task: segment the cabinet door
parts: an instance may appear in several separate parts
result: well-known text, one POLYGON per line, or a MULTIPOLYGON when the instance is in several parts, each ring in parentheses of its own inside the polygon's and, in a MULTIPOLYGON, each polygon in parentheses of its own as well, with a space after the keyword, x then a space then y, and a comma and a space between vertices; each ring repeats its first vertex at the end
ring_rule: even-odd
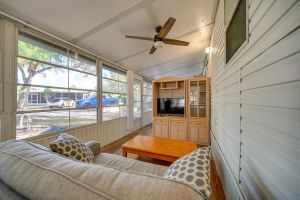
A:
POLYGON ((161 137, 163 137, 168 138, 169 136, 169 132, 168 128, 169 130, 168 124, 162 124, 161 127, 161 137))
POLYGON ((170 138, 184 140, 188 139, 187 138, 187 121, 184 119, 170 119, 169 124, 169 134, 170 138))
POLYGON ((208 145, 209 143, 209 136, 208 127, 208 123, 204 121, 191 121, 193 122, 189 122, 188 126, 189 134, 189 138, 190 140, 198 143, 199 144, 208 145))
POLYGON ((199 134, 198 135, 198 140, 199 144, 201 144, 208 145, 209 143, 209 134, 208 127, 199 127, 198 130, 199 134))
POLYGON ((205 118, 206 116, 206 112, 207 108, 206 101, 207 96, 206 91, 207 86, 206 81, 202 81, 192 80, 193 81, 189 81, 189 84, 188 89, 189 87, 188 96, 189 116, 187 117, 194 118, 201 118, 199 117, 205 118))
POLYGON ((181 140, 187 140, 187 129, 185 125, 182 126, 181 124, 179 127, 178 125, 177 134, 177 138, 181 140))
POLYGON ((198 142, 198 137, 199 139, 198 134, 199 136, 199 131, 197 126, 190 126, 189 129, 190 140, 194 142, 198 142))
POLYGON ((153 128, 154 132, 154 136, 156 136, 161 137, 162 135, 161 131, 162 133, 162 127, 161 123, 154 123, 154 130, 153 128))
POLYGON ((170 129, 169 134, 170 138, 174 139, 178 139, 178 127, 175 125, 171 123, 170 124, 170 129))

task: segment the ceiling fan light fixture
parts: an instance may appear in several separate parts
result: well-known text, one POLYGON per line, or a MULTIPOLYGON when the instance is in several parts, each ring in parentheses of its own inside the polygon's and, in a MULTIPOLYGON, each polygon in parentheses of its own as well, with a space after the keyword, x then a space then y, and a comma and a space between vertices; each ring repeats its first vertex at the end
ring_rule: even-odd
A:
POLYGON ((205 53, 208 54, 211 52, 211 47, 206 47, 205 49, 205 53))
POLYGON ((154 41, 154 47, 158 49, 163 47, 164 46, 164 42, 160 41, 156 41, 155 43, 154 41))

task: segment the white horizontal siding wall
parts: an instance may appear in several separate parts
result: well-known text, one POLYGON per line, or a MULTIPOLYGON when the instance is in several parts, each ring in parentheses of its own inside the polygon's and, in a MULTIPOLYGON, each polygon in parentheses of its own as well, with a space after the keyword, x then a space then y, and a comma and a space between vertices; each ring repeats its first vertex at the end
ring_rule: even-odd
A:
MULTIPOLYGON (((224 13, 224 1, 220 1, 216 16, 214 29, 212 37, 211 44, 213 50, 209 59, 208 73, 211 78, 211 119, 212 145, 213 155, 216 161, 217 168, 223 184, 226 193, 227 199, 238 199, 240 195, 238 187, 239 171, 240 147, 240 87, 239 83, 240 79, 240 73, 238 68, 225 68, 225 47, 224 32, 225 28, 224 13)), ((228 8, 226 4, 227 10, 232 10, 232 8, 228 8)), ((233 3, 229 5, 237 5, 233 3)))
MULTIPOLYGON (((228 18, 233 13, 224 13, 223 1, 220 1, 211 42, 213 50, 209 58, 208 74, 212 79, 212 128, 211 126, 213 152, 226 194, 229 199, 237 199, 241 197, 249 199, 300 199, 300 158, 300 66, 300 2, 296 0, 275 1, 249 0, 249 40, 232 61, 225 65, 225 31, 224 18, 228 18), (243 195, 235 191, 242 191, 243 195), (232 175, 222 175, 228 173, 232 175)), ((235 11, 227 6, 225 12, 235 11)), ((232 1, 229 6, 235 7, 236 3, 232 1)))
POLYGON ((211 142, 212 150, 215 163, 219 176, 222 181, 224 189, 225 193, 226 191, 226 196, 228 200, 231 200, 244 199, 244 198, 239 188, 238 183, 233 175, 233 174, 222 153, 222 149, 220 149, 220 145, 217 142, 213 134, 212 133, 211 142))

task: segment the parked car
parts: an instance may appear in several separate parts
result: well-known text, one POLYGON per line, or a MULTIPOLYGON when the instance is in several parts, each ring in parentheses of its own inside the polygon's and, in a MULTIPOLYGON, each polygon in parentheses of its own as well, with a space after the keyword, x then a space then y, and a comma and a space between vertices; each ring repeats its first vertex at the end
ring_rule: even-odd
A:
POLYGON ((54 99, 48 103, 48 106, 51 108, 57 107, 60 108, 71 107, 75 107, 76 102, 74 100, 67 98, 56 98, 54 99))
MULTIPOLYGON (((97 97, 93 96, 85 99, 77 100, 76 103, 76 108, 86 108, 97 107, 98 103, 97 102, 97 97)), ((119 99, 117 98, 109 98, 105 96, 103 96, 102 99, 102 106, 112 105, 116 105, 119 104, 119 99)))

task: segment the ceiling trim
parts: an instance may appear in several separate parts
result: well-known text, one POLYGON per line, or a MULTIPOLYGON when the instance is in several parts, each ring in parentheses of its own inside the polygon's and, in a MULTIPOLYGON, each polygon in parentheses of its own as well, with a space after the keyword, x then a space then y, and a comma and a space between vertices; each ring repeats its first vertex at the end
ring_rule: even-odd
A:
MULTIPOLYGON (((214 24, 214 21, 210 23, 194 29, 183 34, 179 36, 175 37, 175 39, 180 39, 189 35, 193 34, 197 32, 214 24)), ((115 62, 119 62, 123 60, 125 60, 129 58, 134 57, 145 52, 147 52, 152 48, 148 48, 148 49, 143 50, 129 55, 118 59, 113 61, 115 62)))
MULTIPOLYGON (((146 11, 147 9, 147 5, 156 0, 142 0, 142 1, 127 9, 111 18, 98 25, 75 38, 70 41, 73 43, 77 43, 96 33, 109 26, 117 22, 135 12, 141 9, 146 7, 146 11)), ((153 12, 152 12, 150 8, 148 8, 148 10, 147 14, 153 13, 149 17, 151 20, 155 20, 154 16, 151 16, 155 13, 153 12)), ((152 22, 155 23, 156 23, 156 21, 152 22)))

